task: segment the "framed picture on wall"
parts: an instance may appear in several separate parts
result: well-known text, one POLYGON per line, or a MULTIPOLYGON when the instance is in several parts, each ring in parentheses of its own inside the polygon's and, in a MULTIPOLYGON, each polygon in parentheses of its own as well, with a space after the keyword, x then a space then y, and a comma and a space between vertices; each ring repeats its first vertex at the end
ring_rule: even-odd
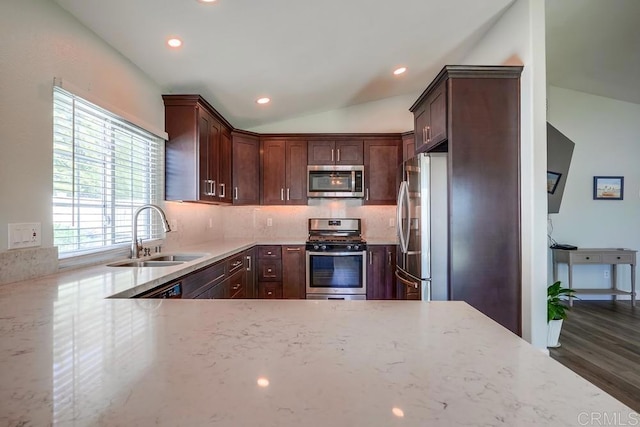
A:
POLYGON ((623 200, 624 184, 624 177, 620 176, 594 176, 593 185, 593 200, 623 200))
POLYGON ((550 194, 554 194, 559 182, 562 175, 561 173, 554 172, 550 171, 547 171, 547 192, 550 194))

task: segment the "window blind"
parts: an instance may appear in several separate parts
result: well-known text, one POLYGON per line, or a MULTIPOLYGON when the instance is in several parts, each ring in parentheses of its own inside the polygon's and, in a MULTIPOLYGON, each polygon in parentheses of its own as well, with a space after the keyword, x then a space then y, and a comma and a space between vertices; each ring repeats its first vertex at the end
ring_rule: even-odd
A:
MULTIPOLYGON (((136 208, 147 203, 160 204, 164 198, 164 140, 59 87, 54 87, 53 100, 53 209, 54 241, 61 258, 83 255, 130 244, 132 233, 132 215, 136 208)), ((162 238, 162 229, 159 218, 149 210, 145 210, 138 216, 138 237, 145 239, 162 238)))

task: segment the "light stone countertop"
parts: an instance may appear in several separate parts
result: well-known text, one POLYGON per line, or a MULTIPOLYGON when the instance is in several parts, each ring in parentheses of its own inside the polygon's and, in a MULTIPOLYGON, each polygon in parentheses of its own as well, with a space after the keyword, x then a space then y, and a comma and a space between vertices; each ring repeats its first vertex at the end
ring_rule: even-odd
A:
MULTIPOLYGON (((254 426, 417 426, 499 425, 510 426, 580 426, 597 417, 619 420, 618 425, 638 425, 639 415, 463 302, 380 301, 166 300, 104 299, 133 287, 143 288, 185 274, 180 268, 123 269, 101 266, 0 286, 0 425, 17 426, 59 425, 64 426, 254 426)), ((206 262, 213 262, 257 243, 238 240, 196 246, 180 251, 208 253, 206 262)), ((197 269, 201 262, 193 262, 185 269, 197 269)))

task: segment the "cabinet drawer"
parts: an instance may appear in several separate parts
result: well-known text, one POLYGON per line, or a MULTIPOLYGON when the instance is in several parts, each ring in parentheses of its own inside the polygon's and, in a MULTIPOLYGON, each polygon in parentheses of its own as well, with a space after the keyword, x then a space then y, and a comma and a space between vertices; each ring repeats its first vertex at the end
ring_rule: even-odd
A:
POLYGON ((240 272, 229 279, 228 286, 228 292, 231 299, 245 298, 246 296, 245 276, 244 272, 240 272))
POLYGON ((603 263, 602 255, 598 253, 572 253, 571 256, 572 263, 577 264, 599 264, 603 263))
POLYGON ((193 298, 201 293, 209 287, 214 284, 221 282, 226 276, 225 272, 226 266, 224 261, 205 268, 185 277, 183 280, 183 298, 193 298))
POLYGON ((282 281, 282 265, 281 260, 259 259, 258 262, 258 281, 282 281))
POLYGON ((281 259, 281 246, 260 246, 257 248, 258 258, 261 259, 281 259))
POLYGON ((259 294, 259 298, 266 299, 281 299, 283 294, 282 289, 282 282, 261 282, 258 284, 259 294))
POLYGON ((227 267, 228 275, 231 275, 238 271, 242 270, 242 269, 244 265, 244 255, 241 253, 236 255, 232 256, 227 259, 227 267))
POLYGON ((631 264, 635 263, 635 258, 634 254, 602 254, 602 262, 605 264, 631 264))

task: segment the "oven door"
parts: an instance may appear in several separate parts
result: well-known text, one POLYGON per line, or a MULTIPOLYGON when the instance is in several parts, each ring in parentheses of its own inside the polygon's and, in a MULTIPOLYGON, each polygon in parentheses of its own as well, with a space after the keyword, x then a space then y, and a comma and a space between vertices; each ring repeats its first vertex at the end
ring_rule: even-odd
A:
POLYGON ((307 261, 306 294, 333 295, 366 295, 366 251, 354 252, 320 252, 306 251, 306 257, 307 261))

